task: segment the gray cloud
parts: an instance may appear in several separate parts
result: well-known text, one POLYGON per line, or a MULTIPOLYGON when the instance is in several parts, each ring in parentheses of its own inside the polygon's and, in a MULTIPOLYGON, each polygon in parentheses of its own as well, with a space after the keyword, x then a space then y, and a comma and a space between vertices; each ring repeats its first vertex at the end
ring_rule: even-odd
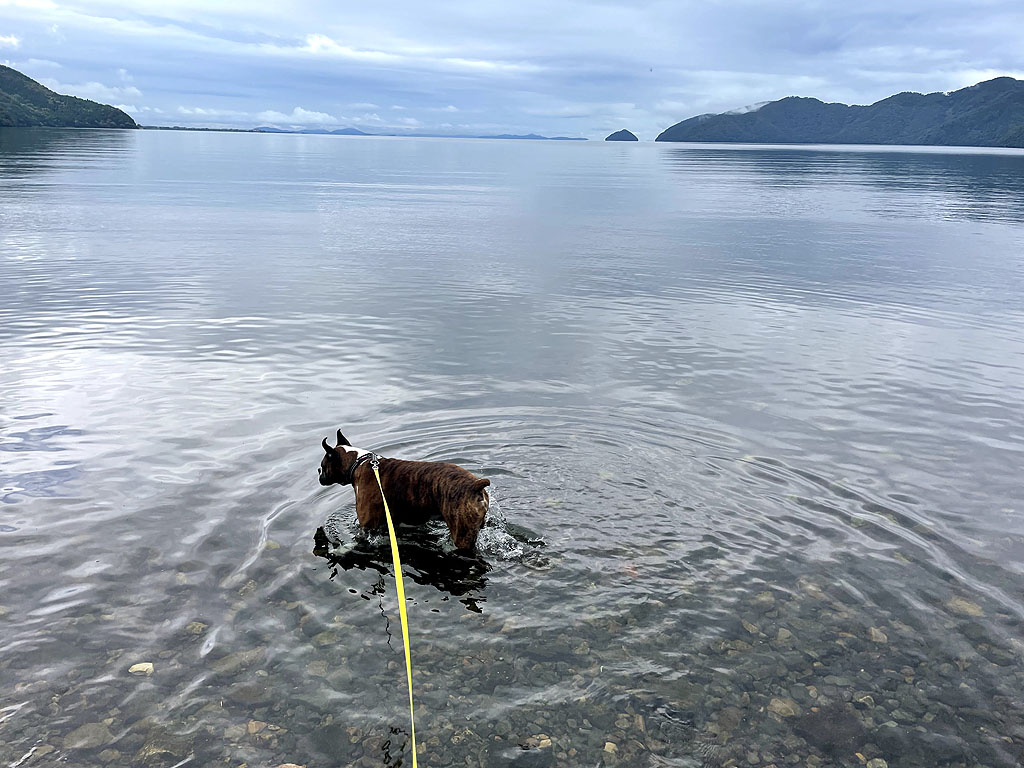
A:
POLYGON ((794 94, 850 103, 869 103, 901 90, 949 90, 1002 74, 1021 76, 1024 70, 1018 30, 1024 28, 1024 7, 1016 0, 912 0, 825 4, 812 0, 728 0, 718 3, 664 0, 522 1, 501 7, 459 0, 346 5, 343 11, 327 0, 302 0, 289 4, 260 0, 220 6, 201 0, 171 0, 145 9, 132 0, 0 0, 0 50, 19 58, 10 64, 64 92, 124 105, 143 123, 248 126, 264 123, 429 130, 452 125, 453 115, 470 116, 458 126, 492 126, 502 131, 599 136, 625 126, 647 139, 673 122, 707 111, 720 111, 794 94))

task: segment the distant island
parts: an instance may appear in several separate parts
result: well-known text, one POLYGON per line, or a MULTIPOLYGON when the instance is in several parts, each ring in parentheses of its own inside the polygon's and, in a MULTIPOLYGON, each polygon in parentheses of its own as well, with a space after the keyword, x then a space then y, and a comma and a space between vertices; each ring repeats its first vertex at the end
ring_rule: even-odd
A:
POLYGON ((613 133, 606 137, 605 141, 638 141, 638 139, 633 133, 626 129, 622 129, 613 133))
POLYGON ((1024 147, 1024 82, 1010 77, 1000 77, 955 91, 925 94, 903 92, 866 106, 851 106, 794 96, 720 114, 705 114, 679 122, 660 134, 655 141, 669 142, 822 143, 1024 147))
POLYGON ((126 113, 114 107, 75 97, 58 94, 9 66, 0 65, 0 127, 32 127, 41 126, 87 128, 138 128, 136 122, 126 113))

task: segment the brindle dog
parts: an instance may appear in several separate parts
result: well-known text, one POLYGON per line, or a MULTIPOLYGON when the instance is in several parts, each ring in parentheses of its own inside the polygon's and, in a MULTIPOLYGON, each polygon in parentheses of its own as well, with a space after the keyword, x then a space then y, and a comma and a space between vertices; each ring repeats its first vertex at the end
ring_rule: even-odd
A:
MULTIPOLYGON (((379 457, 379 473, 394 523, 421 524, 432 518, 440 516, 448 526, 454 545, 460 549, 473 549, 489 508, 488 479, 479 478, 467 470, 452 463, 401 460, 379 457)), ((338 429, 337 446, 331 447, 325 437, 322 443, 325 453, 319 469, 320 485, 351 484, 354 489, 358 522, 365 529, 375 529, 385 525, 384 507, 370 461, 373 455, 370 451, 353 447, 338 429)))

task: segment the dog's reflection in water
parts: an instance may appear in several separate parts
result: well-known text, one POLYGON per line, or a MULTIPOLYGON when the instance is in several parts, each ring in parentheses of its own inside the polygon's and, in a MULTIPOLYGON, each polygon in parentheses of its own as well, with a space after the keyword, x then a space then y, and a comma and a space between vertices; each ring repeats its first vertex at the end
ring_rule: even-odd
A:
MULTIPOLYGON (((487 582, 486 575, 491 566, 477 554, 459 550, 443 551, 435 536, 421 528, 402 528, 400 530, 399 547, 404 576, 419 584, 430 585, 442 592, 458 598, 468 609, 481 614, 481 605, 486 599, 482 593, 487 582)), ((313 554, 327 560, 331 567, 330 578, 334 579, 340 569, 348 571, 353 569, 374 571, 382 576, 392 574, 392 558, 389 540, 385 537, 357 534, 351 542, 342 547, 328 536, 322 526, 315 531, 313 554)), ((381 578, 363 595, 381 595, 384 585, 381 578)))

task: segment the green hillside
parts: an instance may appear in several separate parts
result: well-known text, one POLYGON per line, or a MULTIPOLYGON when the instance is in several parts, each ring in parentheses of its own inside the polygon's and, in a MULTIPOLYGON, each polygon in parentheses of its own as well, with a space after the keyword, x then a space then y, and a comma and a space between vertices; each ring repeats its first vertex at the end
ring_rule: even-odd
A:
POLYGON ((1024 81, 1001 77, 949 93, 900 93, 867 106, 849 106, 837 103, 825 103, 813 98, 789 97, 746 110, 697 116, 673 125, 657 137, 658 141, 781 143, 834 143, 1024 147, 1024 81))
POLYGON ((19 127, 40 126, 94 128, 137 128, 135 121, 124 112, 111 106, 76 97, 57 94, 34 80, 9 67, 0 65, 0 127, 19 127))

